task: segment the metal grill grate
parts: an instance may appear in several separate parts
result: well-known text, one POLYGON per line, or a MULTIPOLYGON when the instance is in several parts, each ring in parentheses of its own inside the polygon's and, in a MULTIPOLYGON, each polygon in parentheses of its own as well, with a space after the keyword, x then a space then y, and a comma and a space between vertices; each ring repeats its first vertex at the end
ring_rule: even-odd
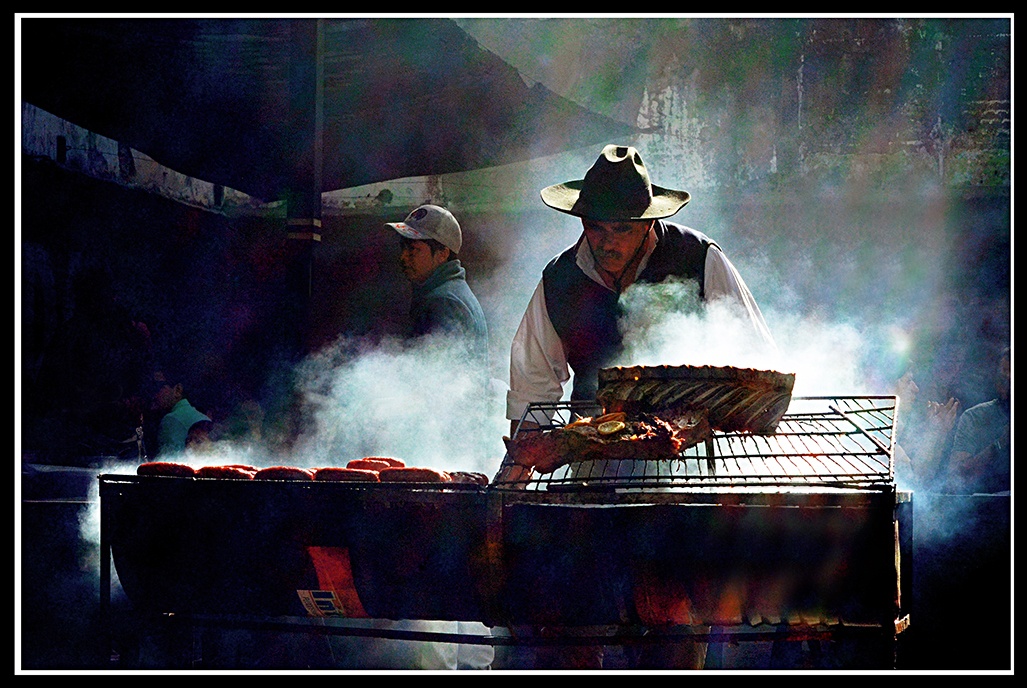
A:
MULTIPOLYGON (((765 435, 715 432, 709 440, 684 450, 674 458, 659 460, 625 459, 584 460, 561 467, 548 474, 527 474, 506 457, 494 482, 495 486, 534 490, 552 490, 610 487, 622 488, 727 487, 740 488, 788 486, 863 488, 892 484, 893 478, 893 448, 896 396, 832 396, 828 397, 794 397, 774 433, 765 435)), ((578 418, 597 414, 597 407, 586 401, 530 404, 522 419, 550 419, 537 429, 518 428, 515 438, 526 432, 542 432, 561 427, 578 418)))

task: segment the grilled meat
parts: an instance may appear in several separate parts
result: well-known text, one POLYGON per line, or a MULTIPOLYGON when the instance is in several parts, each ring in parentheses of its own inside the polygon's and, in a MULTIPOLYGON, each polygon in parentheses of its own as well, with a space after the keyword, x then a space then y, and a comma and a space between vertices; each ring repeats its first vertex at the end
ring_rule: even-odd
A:
POLYGON ((452 478, 448 472, 433 469, 424 467, 408 467, 390 467, 382 469, 379 473, 379 478, 381 482, 429 482, 433 483, 448 482, 452 482, 452 478))
POLYGON ((676 409, 671 415, 673 423, 651 414, 640 414, 632 420, 624 412, 607 414, 596 418, 584 418, 560 428, 536 433, 526 433, 515 440, 504 437, 510 459, 517 465, 533 469, 541 474, 550 473, 560 467, 576 461, 611 459, 655 460, 672 458, 685 448, 695 445, 709 437, 710 429, 703 409, 676 409))
POLYGON ((241 465, 220 465, 218 466, 205 466, 196 470, 196 477, 201 478, 224 479, 237 479, 248 480, 252 479, 256 473, 256 469, 246 471, 246 467, 241 465))
POLYGON ((461 483, 474 484, 486 487, 489 483, 489 479, 487 475, 478 472, 458 471, 449 472, 454 483, 461 483))
POLYGON ((161 476, 184 477, 194 477, 196 473, 194 468, 186 464, 171 462, 154 461, 141 464, 137 468, 137 474, 141 476, 161 476))
POLYGON ((378 472, 372 470, 341 467, 323 467, 315 470, 314 475, 314 481, 327 481, 340 482, 344 481, 363 482, 379 482, 378 472))
POLYGON ((384 462, 393 467, 405 467, 405 463, 403 460, 391 457, 382 457, 375 456, 371 457, 363 457, 363 460, 368 460, 375 461, 384 462))
POLYGON ((346 465, 347 468, 351 468, 378 471, 390 467, 389 463, 383 460, 363 458, 365 459, 356 459, 349 461, 346 465))
POLYGON ((313 480, 313 470, 289 466, 273 466, 258 470, 253 477, 256 480, 297 480, 306 481, 313 480))

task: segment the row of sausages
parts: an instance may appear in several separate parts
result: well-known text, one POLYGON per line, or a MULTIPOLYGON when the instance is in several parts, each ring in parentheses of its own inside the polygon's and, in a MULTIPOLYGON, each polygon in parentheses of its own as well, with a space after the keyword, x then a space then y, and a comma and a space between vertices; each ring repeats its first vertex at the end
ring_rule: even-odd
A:
POLYGON ((229 464, 206 466, 195 468, 183 463, 160 461, 146 462, 138 466, 137 474, 141 476, 165 476, 176 477, 255 480, 324 481, 446 483, 465 483, 488 485, 489 479, 484 474, 464 471, 448 472, 431 468, 406 466, 402 460, 384 457, 366 457, 349 461, 345 467, 302 468, 293 466, 274 466, 263 468, 242 464, 229 464))

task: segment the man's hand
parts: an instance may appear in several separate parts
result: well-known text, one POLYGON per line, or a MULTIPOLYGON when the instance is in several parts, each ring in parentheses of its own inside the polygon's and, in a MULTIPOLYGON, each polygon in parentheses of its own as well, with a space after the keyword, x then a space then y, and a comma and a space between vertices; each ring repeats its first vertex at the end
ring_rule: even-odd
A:
POLYGON ((943 433, 948 433, 954 426, 959 414, 960 408, 960 402, 954 398, 950 397, 950 399, 944 404, 937 402, 928 402, 928 419, 937 430, 943 433))
POLYGON ((901 403, 912 405, 915 401, 916 397, 919 392, 919 387, 913 379, 911 372, 906 372, 896 383, 895 391, 901 403))

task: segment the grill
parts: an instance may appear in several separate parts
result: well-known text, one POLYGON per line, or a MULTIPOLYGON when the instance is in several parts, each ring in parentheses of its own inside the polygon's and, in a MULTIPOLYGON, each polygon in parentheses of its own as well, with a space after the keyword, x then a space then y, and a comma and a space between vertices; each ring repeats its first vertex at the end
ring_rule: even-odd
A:
MULTIPOLYGON (((692 486, 753 488, 783 486, 802 487, 887 488, 894 480, 892 453, 896 400, 895 396, 846 396, 842 397, 795 397, 773 433, 713 432, 711 438, 665 460, 612 459, 586 460, 562 467, 549 474, 527 476, 506 456, 495 482, 502 488, 542 490, 615 486, 637 489, 692 486)), ((575 420, 601 413, 595 404, 585 402, 531 403, 522 418, 546 418, 550 421, 526 432, 542 432, 565 426, 575 420)))
MULTIPOLYGON (((548 629, 525 636, 381 632, 380 637, 497 645, 588 644, 829 638, 853 638, 870 643, 869 666, 893 667, 896 635, 907 626, 908 581, 898 575, 911 550, 910 495, 895 490, 891 453, 897 399, 892 396, 795 397, 771 434, 713 431, 707 439, 664 460, 610 459, 573 462, 548 474, 527 474, 505 457, 491 485, 321 483, 101 475, 101 603, 108 608, 112 559, 131 604, 146 612, 201 625, 276 627, 288 616, 290 633, 304 627, 318 634, 379 635, 346 623, 353 618, 479 621, 490 627, 548 629)), ((529 405, 525 417, 550 419, 539 431, 556 429, 599 410, 584 403, 529 405)))
MULTIPOLYGON (((494 574, 503 579, 502 618, 526 624, 611 624, 623 627, 719 627, 718 637, 739 640, 823 634, 825 638, 859 631, 879 643, 878 666, 889 666, 891 641, 909 622, 904 610, 900 562, 911 550, 911 503, 908 493, 898 493, 894 487, 892 452, 896 398, 892 396, 794 397, 772 433, 712 431, 708 439, 662 460, 603 459, 574 462, 546 474, 529 473, 506 457, 493 485, 501 526, 493 541, 505 566, 494 574)), ((552 430, 606 410, 584 402, 529 405, 516 434, 552 430), (524 425, 524 419, 549 418, 537 430, 524 425)))

